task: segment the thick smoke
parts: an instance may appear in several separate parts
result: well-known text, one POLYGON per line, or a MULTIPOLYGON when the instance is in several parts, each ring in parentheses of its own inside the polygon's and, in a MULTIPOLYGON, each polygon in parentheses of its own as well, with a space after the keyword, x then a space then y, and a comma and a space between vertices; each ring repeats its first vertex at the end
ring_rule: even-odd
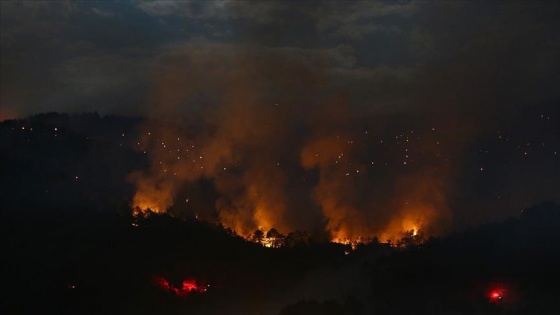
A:
MULTIPOLYGON (((268 230, 274 227, 284 233, 299 229, 310 230, 325 229, 336 239, 353 239, 363 236, 383 235, 384 239, 395 238, 402 230, 432 229, 431 225, 449 214, 445 199, 446 176, 430 169, 434 165, 419 163, 409 156, 424 148, 421 132, 434 132, 428 128, 404 135, 401 127, 389 121, 399 122, 402 118, 390 116, 377 118, 367 113, 368 107, 354 107, 349 103, 347 93, 340 89, 323 69, 336 58, 315 52, 280 51, 257 47, 238 49, 225 45, 196 45, 178 48, 161 57, 154 69, 153 113, 143 129, 139 145, 151 159, 151 169, 132 174, 130 178, 138 187, 133 206, 158 212, 172 208, 178 215, 189 213, 208 220, 219 222, 245 236, 257 229, 268 230), (214 206, 208 209, 191 209, 189 203, 216 195, 214 206), (213 192, 192 196, 187 192, 194 191, 200 180, 210 180, 213 192)), ((426 135, 426 141, 434 140, 426 135)))
POLYGON ((136 174, 131 177, 139 186, 134 205, 163 212, 171 206, 180 188, 201 178, 211 179, 219 197, 216 201, 215 217, 225 225, 241 233, 248 233, 258 228, 267 230, 273 227, 287 231, 290 227, 285 212, 291 203, 286 191, 288 183, 286 169, 296 165, 298 136, 301 121, 298 117, 300 98, 304 97, 315 79, 309 69, 294 62, 283 60, 267 51, 252 53, 232 50, 229 46, 215 46, 205 49, 200 46, 186 47, 162 57, 155 72, 154 104, 157 109, 152 120, 143 130, 144 139, 140 141, 153 163, 150 172, 136 174), (269 95, 268 91, 275 91, 279 95, 269 95))
MULTIPOLYGON (((368 30, 367 35, 377 39, 377 31, 407 44, 405 55, 395 59, 380 55, 375 63, 365 52, 375 55, 378 48, 353 40, 365 35, 356 33, 360 25, 329 33, 339 23, 332 19, 333 8, 292 10, 276 3, 264 6, 263 19, 256 24, 247 22, 242 10, 229 12, 233 42, 191 39, 187 45, 169 45, 153 63, 149 120, 142 129, 138 146, 151 160, 151 169, 131 174, 130 178, 139 187, 133 204, 142 209, 192 216, 222 224, 245 236, 257 229, 275 228, 284 233, 296 230, 327 231, 333 239, 341 240, 376 235, 384 240, 397 238, 404 231, 423 229, 428 234, 444 233, 453 219, 452 211, 461 199, 460 177, 466 154, 481 128, 497 113, 552 99, 558 95, 550 83, 557 65, 547 53, 548 42, 523 41, 534 34, 546 38, 549 29, 542 25, 523 33, 505 31, 518 26, 509 16, 523 15, 523 10, 499 8, 502 19, 468 20, 473 16, 467 4, 394 7, 395 12, 372 8, 363 14, 396 14, 411 17, 414 28, 368 30), (314 32, 287 36, 298 24, 284 13, 297 12, 300 20, 316 26, 314 32), (351 31, 354 39, 330 46, 328 36, 343 37, 351 31), (553 66, 549 70, 540 63, 525 63, 537 59, 553 66), (441 12, 441 19, 431 18, 441 12)), ((358 5, 349 7, 349 20, 359 24, 362 11, 358 5)))

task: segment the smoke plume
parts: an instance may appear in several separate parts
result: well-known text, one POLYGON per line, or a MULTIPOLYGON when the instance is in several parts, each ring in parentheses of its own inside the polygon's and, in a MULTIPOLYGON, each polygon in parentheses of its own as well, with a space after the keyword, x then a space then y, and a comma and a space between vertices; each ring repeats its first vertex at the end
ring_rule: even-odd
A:
MULTIPOLYGON (((138 146, 149 157, 151 168, 129 175, 138 188, 133 205, 141 209, 196 217, 225 225, 242 235, 274 228, 285 234, 296 230, 326 231, 332 239, 342 240, 376 236, 383 240, 396 239, 405 231, 422 231, 434 235, 443 233, 451 226, 456 207, 461 201, 462 179, 468 151, 482 129, 496 113, 544 101, 558 95, 548 84, 527 83, 529 76, 542 83, 555 76, 553 69, 532 65, 520 69, 526 60, 537 60, 541 50, 513 36, 501 36, 509 26, 518 27, 506 17, 523 12, 503 8, 504 20, 482 19, 472 28, 461 30, 463 14, 459 7, 469 5, 431 6, 402 5, 387 11, 375 6, 362 13, 358 6, 348 8, 349 19, 359 24, 359 14, 414 16, 421 17, 413 30, 364 28, 358 26, 335 29, 339 21, 331 19, 338 6, 304 7, 296 11, 276 3, 266 3, 261 6, 258 21, 248 22, 254 12, 241 5, 234 5, 219 18, 232 22, 233 41, 219 41, 193 37, 188 43, 167 46, 152 64, 148 120, 142 128, 138 146), (377 31, 407 43, 407 58, 369 57, 365 52, 375 55, 377 48, 349 40, 331 46, 329 36, 358 39, 364 36, 377 36, 377 31), (313 30, 290 37, 290 27, 308 26, 307 21, 313 30), (439 11, 447 12, 442 19, 430 18, 439 11), (297 13, 298 19, 285 13, 297 13), (495 33, 480 30, 495 29, 495 33), (503 60, 505 50, 509 59, 503 60)), ((549 34, 535 29, 534 34, 549 34)))

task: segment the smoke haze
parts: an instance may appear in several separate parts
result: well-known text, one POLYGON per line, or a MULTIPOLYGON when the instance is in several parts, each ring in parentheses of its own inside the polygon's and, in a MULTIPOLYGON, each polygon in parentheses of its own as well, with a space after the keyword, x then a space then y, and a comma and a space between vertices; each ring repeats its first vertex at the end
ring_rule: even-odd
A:
POLYGON ((274 227, 284 233, 298 229, 329 232, 331 238, 351 238, 374 234, 385 240, 403 231, 421 228, 430 234, 441 234, 450 228, 510 215, 505 209, 520 209, 543 199, 557 198, 559 184, 552 167, 557 166, 558 138, 550 135, 558 109, 559 64, 559 6, 553 3, 387 2, 334 2, 314 3, 218 1, 196 2, 2 2, 0 119, 51 111, 132 114, 147 117, 135 147, 149 158, 151 167, 130 173, 127 179, 138 188, 132 205, 221 223, 241 234, 274 227), (522 163, 536 158, 537 172, 522 163), (524 150, 528 147, 543 150, 541 155, 524 150), (493 147, 510 146, 494 155, 493 147), (511 163, 503 164, 506 154, 511 163))

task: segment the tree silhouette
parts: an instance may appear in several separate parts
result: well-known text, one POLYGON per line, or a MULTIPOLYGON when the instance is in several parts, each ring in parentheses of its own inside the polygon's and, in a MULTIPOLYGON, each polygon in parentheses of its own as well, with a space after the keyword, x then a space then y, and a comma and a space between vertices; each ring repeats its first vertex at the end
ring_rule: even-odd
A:
POLYGON ((264 232, 260 230, 256 230, 253 234, 252 239, 252 241, 258 243, 262 243, 262 242, 264 238, 264 232))

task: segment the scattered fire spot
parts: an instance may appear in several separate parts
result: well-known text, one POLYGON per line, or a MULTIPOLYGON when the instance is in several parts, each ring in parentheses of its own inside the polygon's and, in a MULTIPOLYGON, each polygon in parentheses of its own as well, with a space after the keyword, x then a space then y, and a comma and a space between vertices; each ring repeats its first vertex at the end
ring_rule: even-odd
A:
POLYGON ((500 288, 495 288, 497 289, 494 289, 489 292, 489 298, 491 302, 497 302, 503 299, 504 295, 504 290, 500 288))
POLYGON ((187 279, 182 282, 180 287, 173 286, 166 278, 159 276, 154 277, 154 282, 157 286, 166 291, 174 293, 175 295, 183 297, 188 295, 193 292, 197 292, 202 293, 206 292, 211 285, 203 285, 195 280, 193 279, 187 279))

